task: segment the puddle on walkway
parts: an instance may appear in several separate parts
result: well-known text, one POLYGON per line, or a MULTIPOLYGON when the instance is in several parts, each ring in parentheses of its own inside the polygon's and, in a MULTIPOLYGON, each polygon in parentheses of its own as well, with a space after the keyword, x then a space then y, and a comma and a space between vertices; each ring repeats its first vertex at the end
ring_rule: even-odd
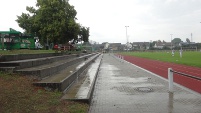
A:
POLYGON ((115 70, 120 70, 120 69, 113 65, 107 65, 103 67, 100 68, 107 69, 108 71, 112 70, 110 71, 115 70))
POLYGON ((143 93, 136 90, 138 88, 145 88, 152 89, 151 93, 152 91, 153 93, 154 89, 161 89, 159 88, 165 85, 161 84, 154 84, 153 80, 151 83, 152 78, 150 77, 141 77, 136 74, 137 72, 133 75, 120 75, 123 73, 127 74, 126 73, 128 72, 120 72, 123 71, 114 65, 107 65, 107 64, 103 66, 100 68, 104 70, 102 72, 101 70, 101 75, 108 75, 103 77, 107 77, 108 78, 103 80, 108 84, 106 85, 111 85, 110 90, 115 90, 124 93, 129 94, 127 95, 139 93, 143 93))
POLYGON ((130 77, 126 76, 128 77, 111 77, 112 80, 117 81, 120 83, 124 84, 125 83, 137 83, 142 82, 146 82, 150 79, 147 77, 140 77, 136 78, 130 77))

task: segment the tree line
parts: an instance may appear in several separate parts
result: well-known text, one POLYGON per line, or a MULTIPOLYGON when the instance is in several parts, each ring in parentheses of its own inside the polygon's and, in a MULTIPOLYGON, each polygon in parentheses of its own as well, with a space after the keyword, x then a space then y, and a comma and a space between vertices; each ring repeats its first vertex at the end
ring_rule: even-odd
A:
MULTIPOLYGON (((184 42, 180 39, 182 38, 174 38, 174 39, 170 41, 172 42, 170 42, 174 49, 180 49, 181 45, 182 47, 191 48, 195 48, 196 46, 196 48, 200 47, 200 44, 199 43, 191 42, 189 38, 186 38, 186 41, 184 42)), ((164 44, 168 42, 166 42, 163 40, 164 41, 158 40, 156 41, 154 41, 150 43, 150 47, 149 48, 153 50, 158 48, 154 48, 154 45, 158 43, 161 44, 161 43, 164 44)), ((166 46, 168 45, 164 45, 163 49, 170 49, 172 48, 168 47, 170 45, 166 46)), ((144 45, 145 47, 147 46, 145 45, 144 45)))
POLYGON ((23 13, 19 16, 17 16, 17 20, 16 20, 19 26, 23 29, 24 29, 26 34, 33 34, 39 37, 44 43, 48 38, 49 42, 51 42, 55 44, 58 43, 64 44, 73 39, 74 39, 74 42, 81 40, 85 41, 83 42, 88 42, 89 34, 89 27, 85 27, 81 25, 82 24, 76 22, 77 18, 76 17, 77 13, 73 6, 69 4, 68 0, 37 0, 36 4, 36 8, 35 8, 31 6, 27 6, 26 9, 29 13, 23 13))

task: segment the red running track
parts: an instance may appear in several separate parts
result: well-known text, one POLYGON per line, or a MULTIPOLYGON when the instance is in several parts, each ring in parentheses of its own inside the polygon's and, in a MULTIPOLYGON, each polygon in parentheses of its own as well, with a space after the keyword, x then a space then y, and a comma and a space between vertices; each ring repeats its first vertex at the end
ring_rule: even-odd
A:
MULTIPOLYGON (((168 77, 168 68, 171 68, 176 71, 192 75, 194 76, 201 77, 201 68, 194 67, 188 66, 177 64, 165 62, 154 60, 153 60, 142 58, 131 56, 124 56, 124 60, 125 60, 138 66, 150 71, 167 79, 168 77)), ((179 75, 174 73, 174 82, 178 83, 179 84, 197 92, 201 94, 201 81, 197 80, 187 77, 179 75)))

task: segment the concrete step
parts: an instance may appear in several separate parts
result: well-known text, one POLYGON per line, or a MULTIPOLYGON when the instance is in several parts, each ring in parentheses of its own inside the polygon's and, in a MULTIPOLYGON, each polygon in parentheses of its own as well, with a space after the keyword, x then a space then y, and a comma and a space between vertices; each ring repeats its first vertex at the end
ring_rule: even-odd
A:
POLYGON ((79 57, 73 57, 71 56, 73 58, 66 58, 70 56, 62 56, 60 57, 58 61, 54 61, 56 60, 58 59, 53 59, 55 60, 52 62, 47 64, 34 67, 21 69, 16 70, 13 72, 20 73, 25 75, 29 75, 37 77, 40 79, 44 78, 48 76, 50 76, 61 71, 67 67, 72 65, 77 62, 80 62, 89 57, 95 54, 86 54, 88 55, 84 55, 79 57))
POLYGON ((0 56, 0 62, 13 61, 22 60, 29 59, 42 58, 46 57, 59 56, 63 54, 49 53, 42 53, 44 54, 41 53, 39 54, 18 54, 8 55, 4 55, 0 56))
POLYGON ((96 54, 92 56, 87 58, 86 60, 83 60, 79 62, 75 63, 62 71, 61 71, 58 73, 52 76, 46 78, 38 82, 32 83, 37 86, 47 87, 53 89, 58 89, 59 91, 63 91, 67 89, 67 88, 71 86, 71 85, 85 69, 101 54, 96 54))
MULTIPOLYGON (((0 67, 15 67, 15 69, 14 70, 26 68, 33 67, 37 66, 51 63, 59 60, 63 60, 77 57, 78 55, 79 57, 79 54, 74 54, 70 55, 66 55, 58 56, 54 56, 39 58, 26 59, 22 60, 8 61, 4 62, 0 62, 0 67)), ((84 55, 85 54, 80 54, 80 55, 84 55)))
POLYGON ((88 103, 90 103, 92 97, 93 91, 94 88, 97 75, 97 73, 98 73, 102 58, 102 55, 100 55, 97 59, 80 74, 78 79, 76 79, 76 80, 71 87, 67 90, 62 98, 63 99, 71 100, 76 101, 80 101, 88 103))
POLYGON ((70 52, 62 53, 46 53, 32 54, 20 54, 6 55, 0 55, 0 62, 15 61, 22 60, 31 59, 42 58, 49 57, 60 56, 72 54, 74 53, 75 54, 85 54, 87 53, 77 52, 76 53, 72 51, 68 51, 70 52))

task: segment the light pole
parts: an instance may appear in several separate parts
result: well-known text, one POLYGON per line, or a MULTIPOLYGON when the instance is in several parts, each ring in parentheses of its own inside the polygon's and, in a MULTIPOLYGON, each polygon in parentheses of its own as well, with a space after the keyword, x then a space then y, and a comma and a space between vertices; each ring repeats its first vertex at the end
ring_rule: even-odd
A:
POLYGON ((171 50, 172 48, 172 35, 174 34, 170 34, 171 36, 171 50))
POLYGON ((126 43, 127 47, 127 52, 128 50, 128 42, 127 31, 127 27, 128 27, 130 26, 125 26, 126 28, 126 35, 127 45, 126 43))

